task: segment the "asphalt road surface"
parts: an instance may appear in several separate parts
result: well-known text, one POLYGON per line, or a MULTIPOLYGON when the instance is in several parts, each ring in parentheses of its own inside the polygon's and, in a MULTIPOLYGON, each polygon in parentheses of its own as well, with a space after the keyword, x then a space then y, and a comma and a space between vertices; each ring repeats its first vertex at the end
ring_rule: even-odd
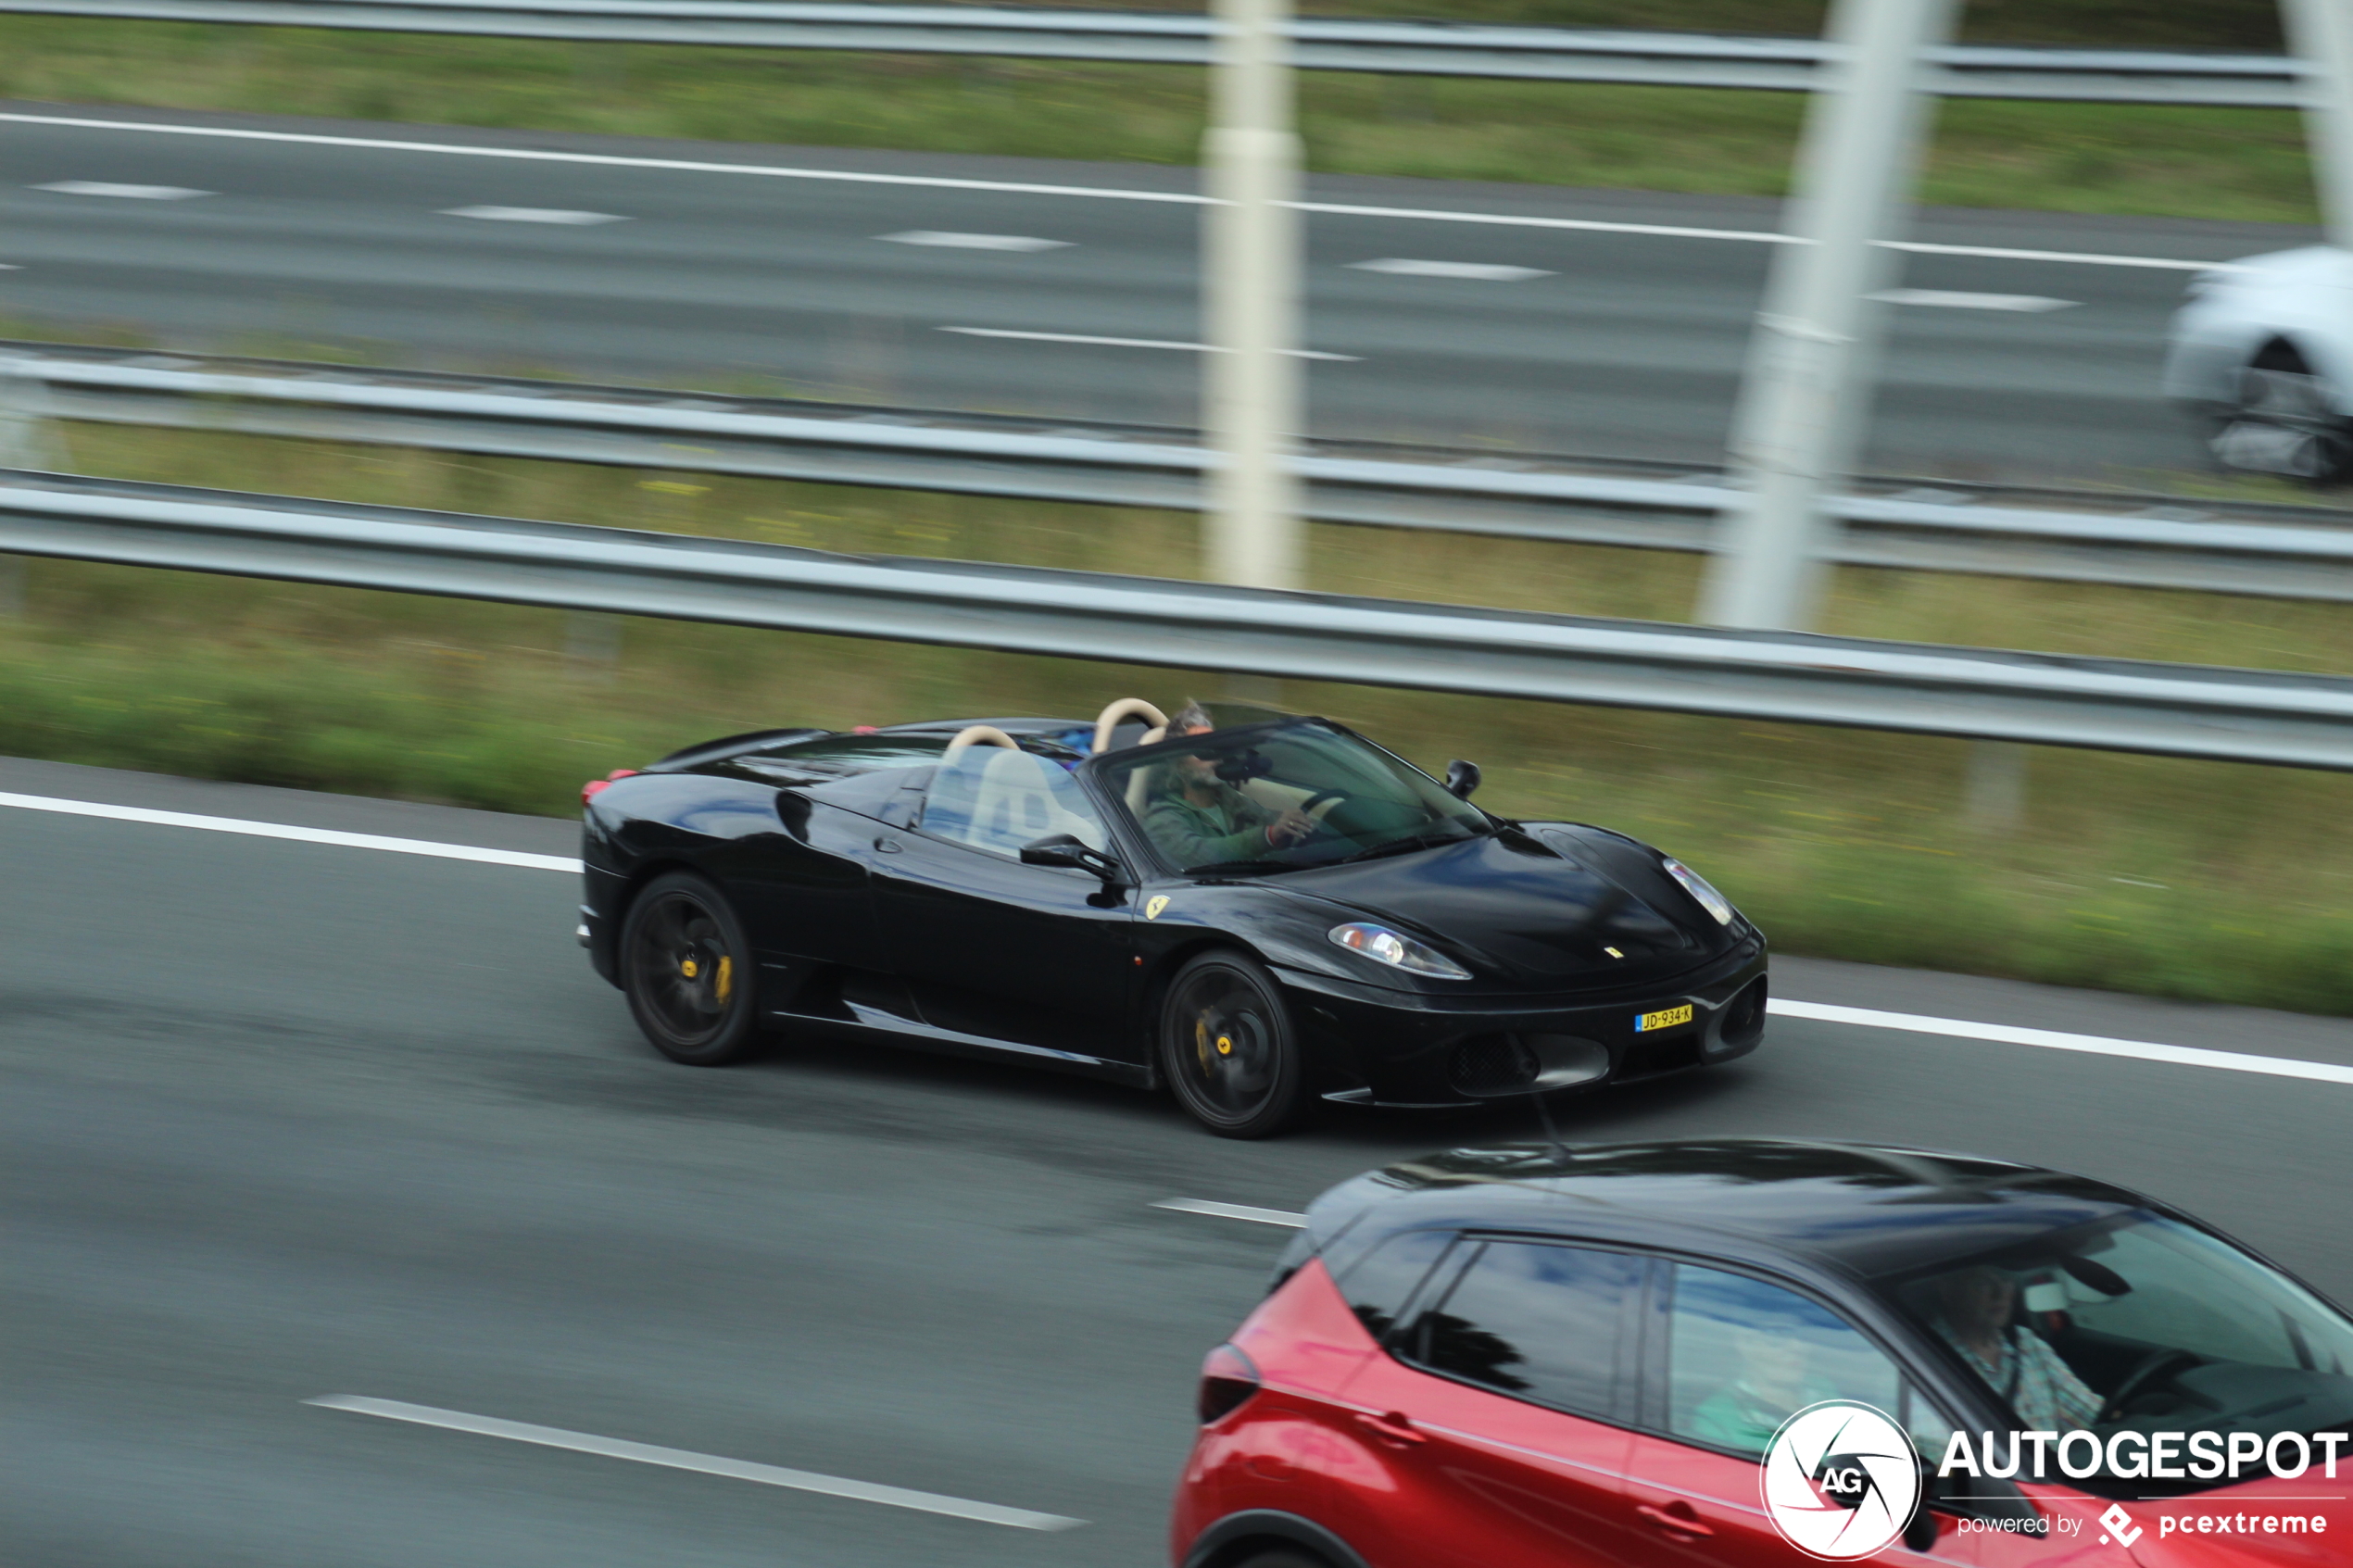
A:
MULTIPOLYGON (((6 1263, 0 1276, 8 1465, 0 1524, 12 1562, 87 1565, 417 1566, 1131 1564, 1156 1562, 1198 1359, 1249 1310, 1285 1231, 1152 1206, 1177 1198, 1296 1210, 1333 1180, 1409 1152, 1534 1135, 1528 1112, 1330 1114, 1298 1136, 1250 1146, 1213 1140, 1155 1097, 1024 1071, 813 1041, 731 1071, 688 1071, 655 1058, 572 942, 573 881, 554 872, 0 807, 0 1113, 6 1263), (308 1405, 331 1395, 387 1400, 1085 1522, 1047 1532, 308 1405)), ((1724 1070, 1577 1101, 1562 1130, 1571 1139, 1739 1133, 1898 1140, 2056 1163, 2157 1192, 2232 1228, 2342 1298, 2353 1297, 2353 1226, 2341 1201, 2350 1085, 1779 1018, 1758 1054, 1724 1070)), ((1784 960, 1783 997, 2353 1065, 2353 1024, 1919 973, 1784 960)), ((0 791, 562 856, 574 849, 568 823, 0 760, 0 791)))
MULTIPOLYGON (((1198 214, 1191 169, 16 106, 0 128, 1 312, 21 332, 103 325, 165 346, 301 356, 319 346, 380 363, 765 389, 887 404, 1191 425, 1198 415, 1198 214), (617 160, 591 163, 422 151, 400 141, 511 154, 553 151, 617 160), (276 142, 220 136, 240 128, 324 138, 276 142)), ((1317 177, 1312 200, 1380 213, 1311 212, 1304 290, 1310 422, 1318 434, 1706 462, 1718 460, 1780 217, 1773 202, 1414 181, 1317 177), (1584 230, 1409 216, 1431 213, 1599 223, 1584 230)), ((2157 395, 2163 331, 2194 263, 2306 243, 2307 232, 2257 225, 1936 209, 1922 214, 1913 238, 1972 252, 1905 256, 1869 466, 1975 478, 2082 478, 2199 462, 2185 423, 2157 395)))

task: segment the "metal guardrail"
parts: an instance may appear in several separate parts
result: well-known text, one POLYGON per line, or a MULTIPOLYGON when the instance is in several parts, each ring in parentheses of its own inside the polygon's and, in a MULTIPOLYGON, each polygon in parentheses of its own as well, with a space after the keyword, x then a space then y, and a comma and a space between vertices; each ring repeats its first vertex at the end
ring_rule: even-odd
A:
POLYGON ((1576 618, 928 559, 850 557, 734 541, 0 471, 0 551, 836 634, 1408 688, 2353 771, 2353 679, 1576 618))
MULTIPOLYGON (((981 6, 767 3, 762 0, 0 0, 0 12, 354 30, 619 42, 1195 64, 1206 63, 1214 24, 1205 16, 981 6)), ((1293 24, 1294 65, 1310 69, 1806 92, 1830 46, 1818 41, 1396 21, 1302 19, 1293 24)), ((2280 107, 2299 106, 2303 69, 2292 58, 2202 53, 1948 46, 1931 54, 1926 90, 1947 96, 2280 107)))
MULTIPOLYGON (((539 382, 45 345, 0 345, 0 364, 39 384, 38 411, 66 420, 208 429, 614 465, 1108 505, 1200 509, 1206 455, 1186 433, 539 382)), ((1831 555, 1842 563, 2353 603, 2353 513, 2321 507, 2192 505, 2158 495, 1882 484, 1833 503, 1843 523, 1831 555)), ((1522 458, 1324 441, 1300 458, 1310 517, 1322 521, 1693 552, 1711 548, 1718 516, 1737 499, 1716 473, 1569 458, 1522 458)))

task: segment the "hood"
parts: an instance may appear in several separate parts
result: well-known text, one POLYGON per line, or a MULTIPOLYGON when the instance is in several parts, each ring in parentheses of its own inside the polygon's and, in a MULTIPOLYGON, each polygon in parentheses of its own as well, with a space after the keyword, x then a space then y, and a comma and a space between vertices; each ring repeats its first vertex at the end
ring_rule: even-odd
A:
POLYGON ((1730 947, 1737 935, 1713 920, 1657 867, 1655 857, 1634 842, 1595 830, 1562 826, 1526 832, 1516 829, 1396 857, 1296 872, 1268 885, 1436 938, 1442 947, 1470 961, 1475 972, 1524 985, 1582 984, 1614 976, 1635 982, 1685 970, 1730 947))

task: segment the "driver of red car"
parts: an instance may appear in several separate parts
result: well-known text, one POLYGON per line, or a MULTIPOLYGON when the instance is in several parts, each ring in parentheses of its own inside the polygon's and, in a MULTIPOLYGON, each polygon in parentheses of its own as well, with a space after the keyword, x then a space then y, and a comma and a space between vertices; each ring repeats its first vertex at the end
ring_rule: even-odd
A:
POLYGON ((2035 1331, 2014 1321, 2018 1291, 2016 1279, 2007 1270, 1974 1264, 1936 1281, 1935 1298, 1941 1310, 1938 1329, 1982 1380, 2005 1400, 2028 1429, 2058 1431, 2092 1425, 2100 1413, 2101 1400, 2035 1331))

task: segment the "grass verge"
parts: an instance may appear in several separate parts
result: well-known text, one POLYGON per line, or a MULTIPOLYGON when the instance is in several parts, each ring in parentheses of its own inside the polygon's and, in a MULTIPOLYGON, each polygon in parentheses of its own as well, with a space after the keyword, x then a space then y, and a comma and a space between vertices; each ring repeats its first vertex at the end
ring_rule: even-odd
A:
MULTIPOLYGON (((1462 755, 1487 766, 1483 803, 1508 814, 1595 820, 1655 841, 1707 870, 1791 951, 2326 1012, 2353 1013, 2353 781, 2334 775, 2051 750, 2026 753, 2027 807, 2013 823, 1973 827, 1964 798, 1969 747, 1937 740, 1289 682, 1284 703, 1353 721, 1433 770, 1462 755)), ((1216 675, 661 621, 630 621, 617 664, 585 668, 566 657, 562 614, 510 607, 58 562, 30 563, 27 616, 0 625, 0 752, 198 775, 566 815, 581 780, 712 734, 768 723, 879 723, 984 710, 1089 714, 1112 695, 1214 695, 1216 675)), ((805 545, 1186 576, 1195 574, 1194 524, 1179 516, 98 427, 68 432, 79 467, 130 477, 752 537, 805 545)), ((2353 625, 2326 607, 1944 576, 1849 572, 1838 583, 1839 630, 2304 669, 2353 670, 2353 625)), ((1312 561, 1317 585, 1340 591, 1668 619, 1682 615, 1695 583, 1690 559, 1644 552, 1318 527, 1312 561)))
MULTIPOLYGON (((339 33, 321 31, 0 17, 0 97, 731 141, 1188 164, 1197 161, 1203 113, 1203 72, 1187 68, 339 33)), ((1301 125, 1311 166, 1322 171, 1755 195, 1783 190, 1805 100, 1783 94, 1310 73, 1301 82, 1301 125)), ((1944 105, 1921 195, 1935 204, 2309 222, 2314 208, 2301 123, 2288 112, 1957 100, 1944 105)), ((2091 33, 2097 6, 2065 7, 2091 33)), ((2235 36, 2218 20, 2201 35, 2235 36)))

